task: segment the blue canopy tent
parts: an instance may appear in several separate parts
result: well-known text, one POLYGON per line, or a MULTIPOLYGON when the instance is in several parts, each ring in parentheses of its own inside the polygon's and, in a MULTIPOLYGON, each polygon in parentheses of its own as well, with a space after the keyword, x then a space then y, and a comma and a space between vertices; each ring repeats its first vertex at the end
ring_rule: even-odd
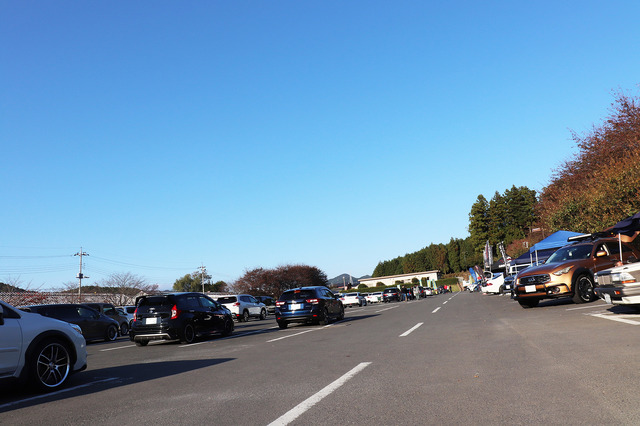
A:
POLYGON ((568 244, 568 238, 573 236, 584 235, 581 233, 561 230, 554 233, 530 247, 529 251, 520 256, 513 261, 513 264, 519 265, 543 262, 555 252, 559 248, 568 244))

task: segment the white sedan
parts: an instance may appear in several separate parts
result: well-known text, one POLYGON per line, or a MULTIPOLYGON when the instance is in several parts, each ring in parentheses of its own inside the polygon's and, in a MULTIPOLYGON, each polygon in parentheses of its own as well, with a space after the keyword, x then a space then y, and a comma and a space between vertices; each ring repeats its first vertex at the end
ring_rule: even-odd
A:
POLYGON ((378 303, 382 302, 382 292, 371 292, 373 293, 369 293, 365 296, 365 300, 369 303, 378 303))
POLYGON ((367 304, 367 303, 366 299, 358 292, 354 292, 356 293, 347 293, 342 296, 344 296, 342 300, 343 305, 347 307, 352 306, 362 306, 367 304))
POLYGON ((87 365, 86 343, 79 326, 37 314, 20 311, 8 304, 0 301, 0 364, 0 379, 24 378, 39 391, 51 391, 60 388, 71 374, 86 369, 87 365))
POLYGON ((491 277, 487 279, 486 283, 482 285, 482 292, 486 294, 502 294, 504 290, 504 273, 494 273, 491 277))

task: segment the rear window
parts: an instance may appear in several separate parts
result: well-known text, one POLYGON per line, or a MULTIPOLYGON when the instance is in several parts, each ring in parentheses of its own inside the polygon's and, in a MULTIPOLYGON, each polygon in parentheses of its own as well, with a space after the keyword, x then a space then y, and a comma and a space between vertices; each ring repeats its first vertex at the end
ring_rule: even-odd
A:
POLYGON ((139 301, 138 306, 172 306, 176 303, 167 296, 150 296, 143 298, 139 301))
POLYGON ((344 296, 348 297, 356 297, 357 295, 357 293, 349 293, 344 296))
POLYGON ((230 303, 234 303, 237 301, 237 297, 235 296, 229 296, 225 297, 220 297, 216 300, 220 303, 223 304, 230 303))
POLYGON ((282 301, 300 300, 302 299, 315 298, 315 292, 311 290, 297 290, 295 291, 290 291, 286 292, 281 295, 279 300, 282 301))

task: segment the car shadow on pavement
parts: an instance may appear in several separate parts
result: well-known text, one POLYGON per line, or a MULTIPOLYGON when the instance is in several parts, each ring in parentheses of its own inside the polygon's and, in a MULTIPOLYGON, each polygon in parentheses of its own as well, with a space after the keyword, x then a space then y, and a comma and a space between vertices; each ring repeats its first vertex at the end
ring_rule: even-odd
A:
POLYGON ((607 311, 613 313, 613 314, 624 315, 639 315, 640 317, 640 307, 636 307, 620 305, 608 305, 608 307, 607 311))
POLYGON ((209 367, 234 360, 236 358, 220 358, 214 359, 183 360, 132 364, 131 365, 117 366, 94 370, 90 369, 72 376, 63 388, 50 394, 42 394, 34 393, 28 389, 10 385, 8 389, 0 388, 0 413, 50 402, 100 392, 119 387, 172 376, 209 367))

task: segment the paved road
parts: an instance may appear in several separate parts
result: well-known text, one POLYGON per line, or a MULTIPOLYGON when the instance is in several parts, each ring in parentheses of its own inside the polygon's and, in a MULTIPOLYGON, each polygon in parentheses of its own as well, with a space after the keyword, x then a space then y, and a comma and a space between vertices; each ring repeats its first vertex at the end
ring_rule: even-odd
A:
POLYGON ((65 390, 43 396, 7 389, 0 392, 0 424, 187 424, 248 425, 288 424, 305 425, 348 424, 412 425, 429 424, 640 424, 640 326, 640 315, 596 302, 584 306, 557 301, 542 302, 539 308, 525 310, 506 296, 486 296, 476 293, 443 294, 419 301, 372 305, 347 309, 346 320, 325 326, 294 326, 281 331, 273 319, 236 324, 234 335, 187 345, 164 341, 141 348, 122 338, 115 342, 88 344, 89 368, 73 377, 65 390))

